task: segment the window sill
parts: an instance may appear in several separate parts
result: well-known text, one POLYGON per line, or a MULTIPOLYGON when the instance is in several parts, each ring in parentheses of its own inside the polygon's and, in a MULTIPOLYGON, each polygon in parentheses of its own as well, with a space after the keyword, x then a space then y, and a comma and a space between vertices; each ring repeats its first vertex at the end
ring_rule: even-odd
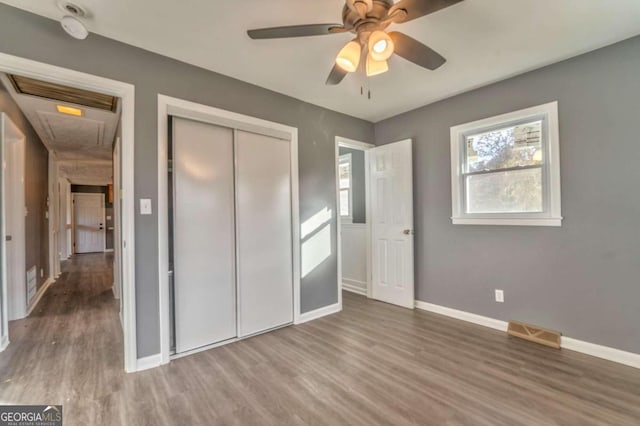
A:
POLYGON ((451 217, 453 225, 482 225, 513 226, 542 226, 561 227, 563 218, 562 217, 544 218, 471 218, 451 217))

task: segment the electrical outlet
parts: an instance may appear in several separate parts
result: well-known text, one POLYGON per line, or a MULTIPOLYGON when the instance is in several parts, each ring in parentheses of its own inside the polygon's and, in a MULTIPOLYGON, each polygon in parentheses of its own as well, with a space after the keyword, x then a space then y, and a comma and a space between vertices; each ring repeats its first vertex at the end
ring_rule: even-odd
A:
POLYGON ((41 278, 44 277, 44 269, 42 268, 40 268, 40 276, 41 278))
POLYGON ((504 291, 500 289, 495 289, 495 301, 499 303, 504 303, 504 291))

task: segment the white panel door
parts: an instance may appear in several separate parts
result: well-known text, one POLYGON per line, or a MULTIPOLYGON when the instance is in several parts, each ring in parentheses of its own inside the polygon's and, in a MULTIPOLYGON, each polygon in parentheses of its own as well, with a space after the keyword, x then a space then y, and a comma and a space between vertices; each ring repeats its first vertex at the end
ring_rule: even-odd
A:
POLYGON ((233 130, 185 119, 173 118, 174 227, 174 280, 175 334, 176 352, 179 353, 236 337, 236 306, 233 149, 233 130))
POLYGON ((237 130, 236 145, 237 236, 239 309, 238 322, 239 336, 247 336, 293 322, 293 285, 291 199, 290 143, 283 140, 237 130))
POLYGON ((371 246, 372 260, 372 297, 378 300, 414 309, 413 210, 412 145, 411 139, 374 148, 368 151, 370 170, 371 219, 372 227, 371 246))
POLYGON ((76 193, 73 195, 74 201, 74 217, 75 239, 75 253, 86 253, 103 252, 105 247, 105 228, 104 224, 105 204, 105 195, 101 193, 76 193))

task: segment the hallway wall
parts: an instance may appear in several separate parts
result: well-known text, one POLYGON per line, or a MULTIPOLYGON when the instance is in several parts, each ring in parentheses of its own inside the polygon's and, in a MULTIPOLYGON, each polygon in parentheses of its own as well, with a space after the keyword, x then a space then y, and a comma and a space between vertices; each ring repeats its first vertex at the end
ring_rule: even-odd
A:
POLYGON ((39 137, 4 86, 0 82, 0 112, 5 112, 15 124, 19 127, 26 137, 25 156, 25 197, 27 212, 25 227, 26 227, 26 270, 36 265, 37 277, 37 289, 41 287, 49 276, 48 263, 49 249, 48 221, 46 217, 48 192, 48 152, 39 137))

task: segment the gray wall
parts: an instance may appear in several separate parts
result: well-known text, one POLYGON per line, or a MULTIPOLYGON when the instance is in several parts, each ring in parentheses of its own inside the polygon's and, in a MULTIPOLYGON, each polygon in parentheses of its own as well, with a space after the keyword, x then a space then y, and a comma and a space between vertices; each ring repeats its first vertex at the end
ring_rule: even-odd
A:
POLYGON ((621 43, 560 63, 409 112, 375 125, 377 144, 408 138, 414 139, 416 259, 415 263, 417 299, 503 320, 518 319, 556 329, 571 337, 634 352, 640 353, 640 160, 640 36, 621 43), (449 130, 451 126, 557 100, 559 106, 563 224, 561 228, 451 225, 450 143, 449 130), (505 304, 495 303, 493 292, 497 288, 505 289, 505 304))
POLYGON ((71 185, 71 193, 100 193, 104 194, 105 206, 105 247, 108 251, 114 248, 114 231, 109 229, 110 228, 114 227, 114 222, 113 217, 114 213, 113 208, 113 204, 109 202, 108 193, 108 186, 88 185, 71 185), (111 219, 107 218, 111 217, 111 219))
POLYGON ((339 147, 339 155, 351 154, 352 168, 352 191, 353 223, 366 223, 366 203, 365 160, 364 151, 343 147, 339 147))
MULTIPOLYGON (((361 140, 373 140, 373 124, 334 112, 249 84, 92 34, 86 41, 74 41, 60 29, 59 23, 4 5, 0 5, 0 52, 11 54, 134 84, 136 89, 135 126, 135 198, 152 198, 154 215, 136 217, 136 293, 138 357, 159 353, 157 194, 157 112, 157 94, 161 93, 297 127, 299 132, 300 217, 303 222, 326 207, 336 212, 334 164, 334 143, 336 135, 361 140)), ((336 278, 337 274, 335 216, 332 220, 332 254, 301 281, 301 308, 304 313, 337 302, 336 278)))
POLYGON ((49 276, 48 265, 48 222, 46 218, 48 191, 48 152, 39 137, 4 86, 0 82, 0 112, 5 112, 10 118, 22 131, 26 137, 25 152, 25 198, 28 214, 25 219, 26 270, 36 265, 37 277, 37 289, 41 287, 49 276), (42 268, 44 274, 40 274, 42 268))

